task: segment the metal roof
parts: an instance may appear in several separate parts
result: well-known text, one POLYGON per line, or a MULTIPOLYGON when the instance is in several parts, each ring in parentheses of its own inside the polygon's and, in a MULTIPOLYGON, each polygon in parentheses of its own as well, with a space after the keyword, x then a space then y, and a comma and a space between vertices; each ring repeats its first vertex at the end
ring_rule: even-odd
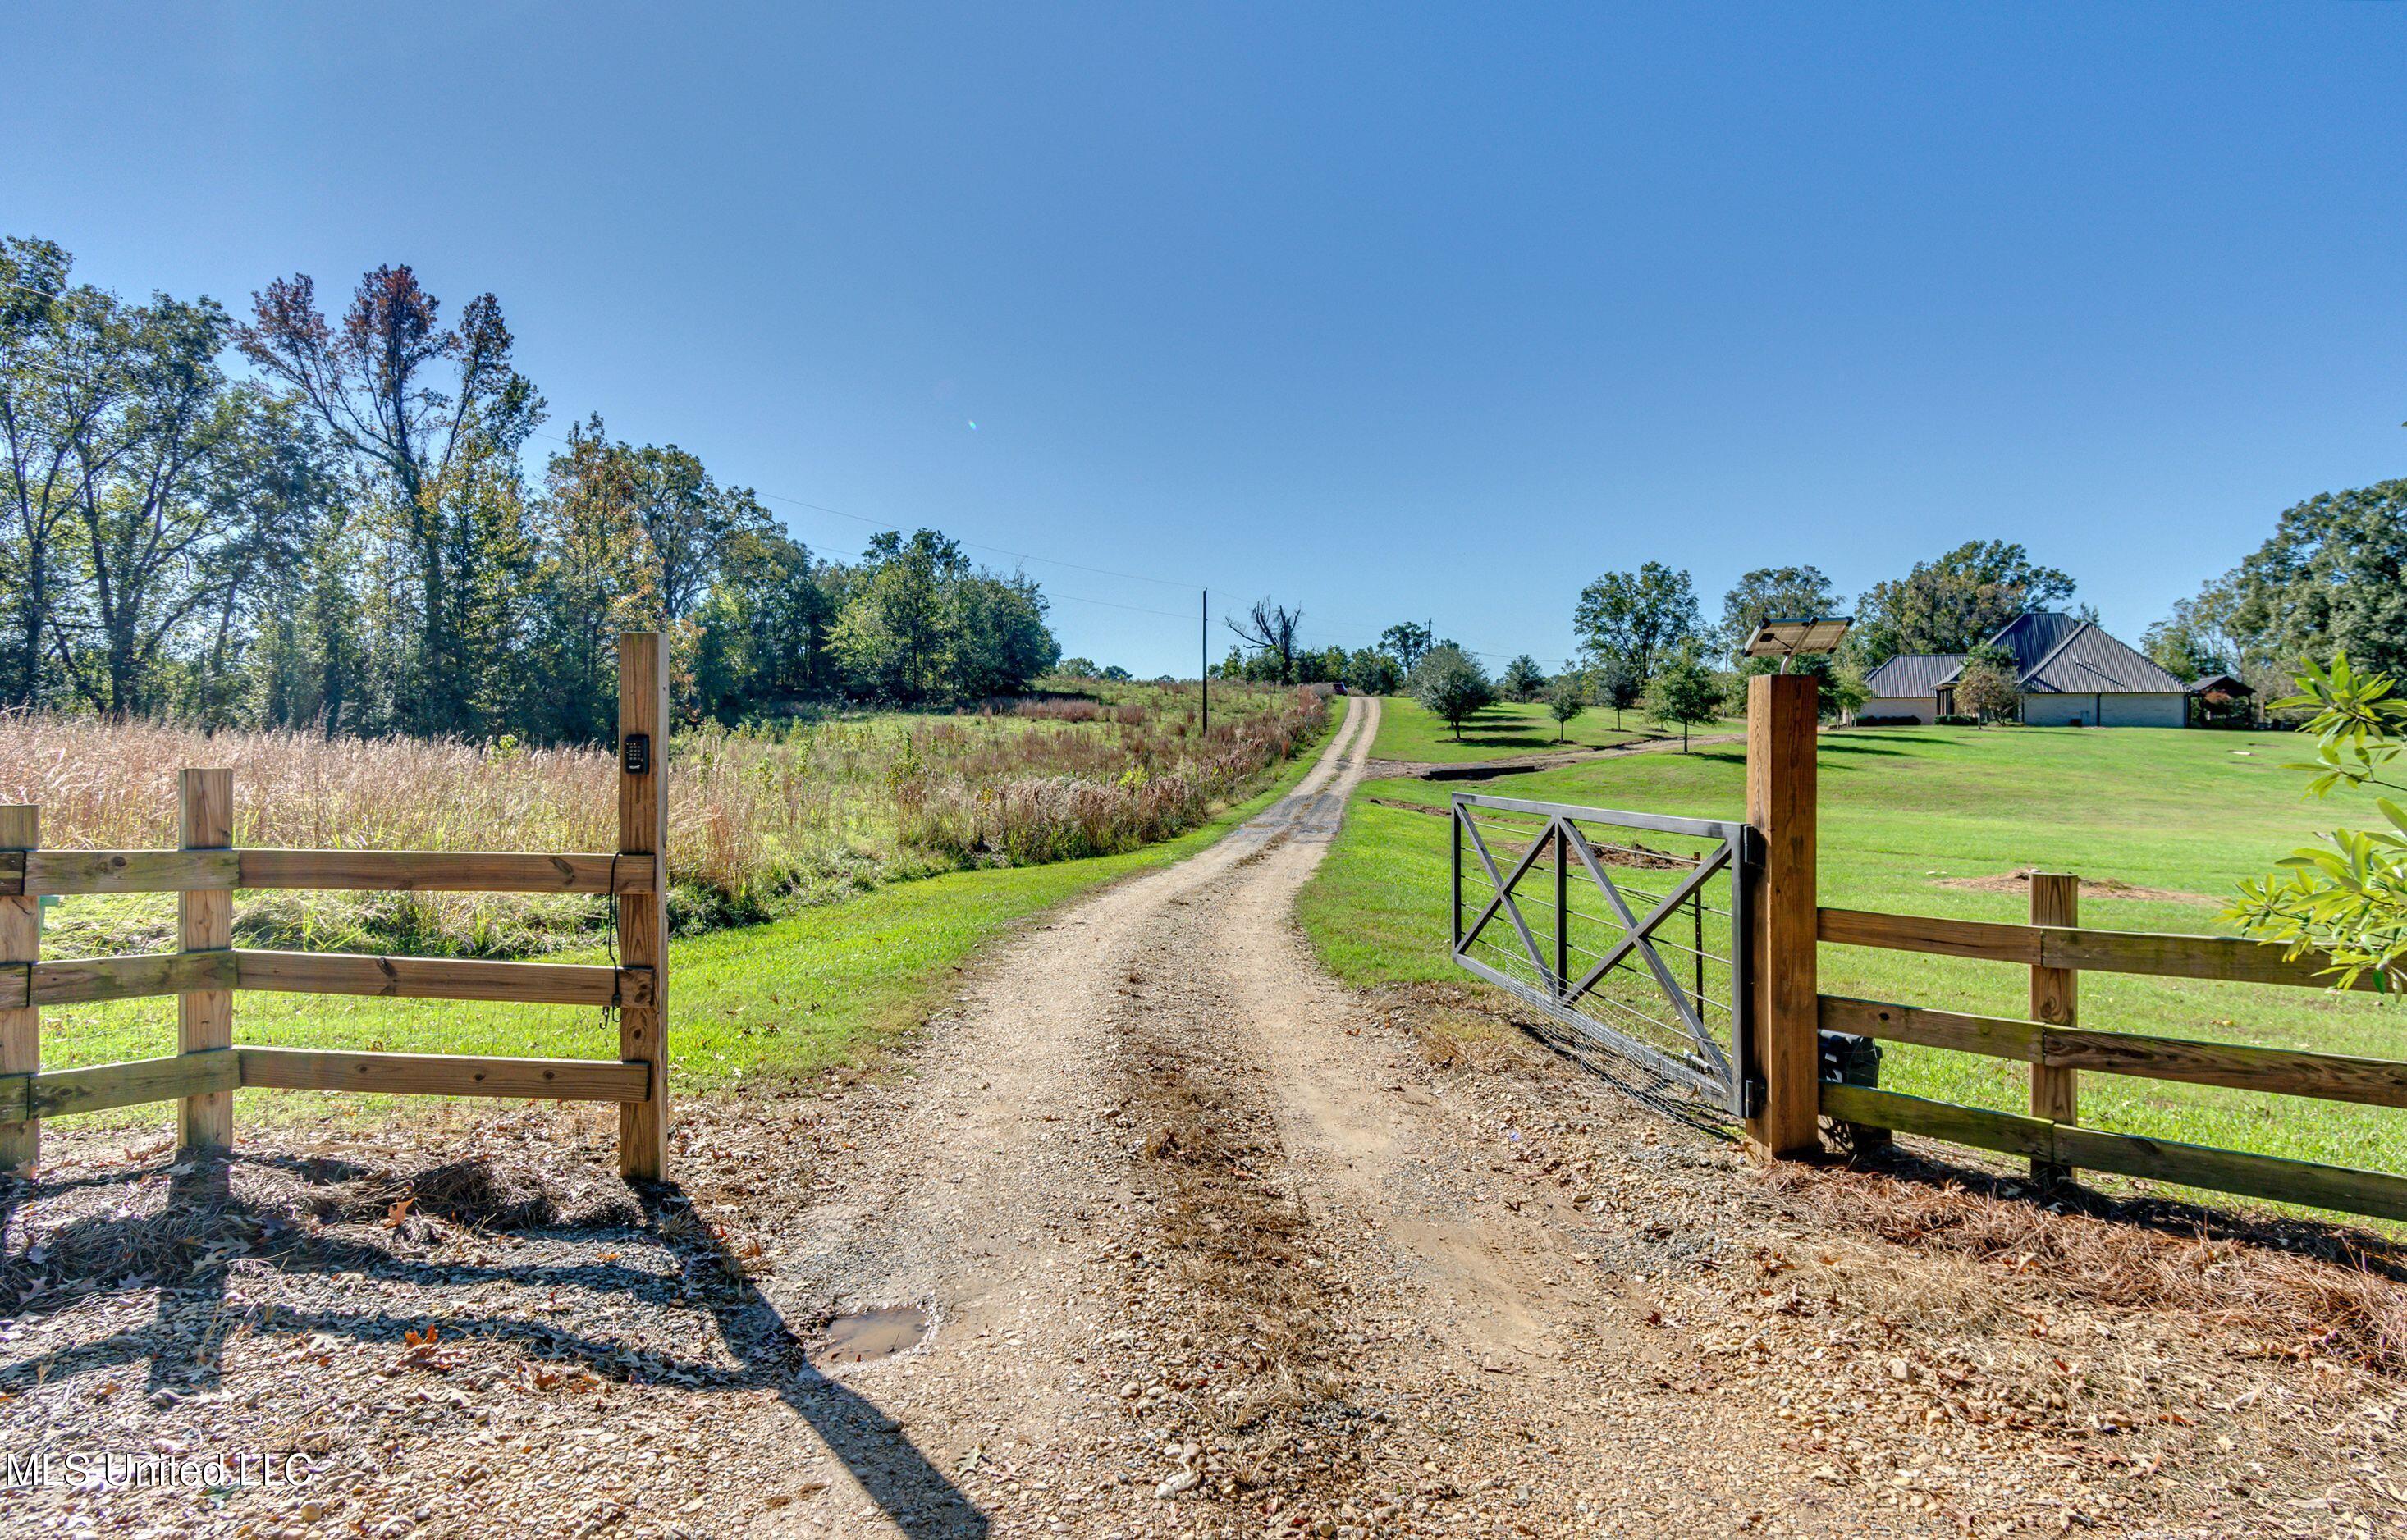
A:
POLYGON ((2014 655, 2018 673, 2027 676, 2088 624, 2071 615, 2050 612, 2030 612, 2015 618, 1991 637, 1989 644, 2002 648, 2014 655))
POLYGON ((2027 671, 2020 684, 2026 692, 2088 693, 2186 693, 2186 685, 2157 663, 2090 624, 2083 624, 2063 640, 2038 666, 2027 671))
MULTIPOLYGON (((2033 694, 2184 693, 2188 687, 2177 677, 2091 623, 2060 613, 2032 612, 2017 617, 1998 631, 1989 643, 2013 653, 2018 664, 2018 688, 2033 694)), ((1881 665, 1866 681, 1867 690, 1877 699, 1929 697, 1956 681, 1967 655, 1898 655, 1881 665)))
POLYGON ((1937 688, 1953 678, 1964 660, 1963 655, 1898 655, 1886 661, 1866 679, 1865 686, 1872 698, 1902 699, 1933 696, 1937 688))

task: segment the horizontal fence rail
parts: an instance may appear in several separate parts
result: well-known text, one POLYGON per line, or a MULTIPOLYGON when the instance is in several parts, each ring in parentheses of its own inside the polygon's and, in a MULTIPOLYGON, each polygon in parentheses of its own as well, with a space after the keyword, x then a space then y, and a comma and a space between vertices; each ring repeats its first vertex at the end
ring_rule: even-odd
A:
MULTIPOLYGON (((1819 936, 1823 941, 2063 969, 2103 971, 2329 989, 2335 984, 2330 959, 2313 952, 2292 959, 2284 944, 2221 936, 2118 931, 1955 919, 1823 907, 1819 911, 1819 936)), ((2370 971, 2353 987, 2378 990, 2379 982, 2370 971)))
POLYGON ((652 971, 647 968, 522 962, 260 951, 236 951, 236 988, 247 990, 417 998, 437 998, 525 1003, 649 1008, 656 1000, 652 971))
POLYGON ((650 893, 660 885, 653 856, 583 853, 563 854, 249 849, 179 851, 52 851, 0 852, 0 897, 250 888, 340 891, 463 891, 613 895, 650 893))
POLYGON ((247 1087, 630 1103, 645 1100, 650 1082, 649 1066, 619 1061, 363 1053, 244 1046, 93 1067, 0 1077, 0 1123, 90 1112, 247 1087))
MULTIPOLYGON (((1819 1026, 1828 1032, 2019 1061, 2033 1067, 2033 1116, 2001 1112, 1826 1080, 1817 1087, 1822 1113, 1850 1125, 1914 1134, 2027 1158, 2044 1180, 2090 1169, 2387 1219, 2407 1221, 2407 1176, 2086 1128, 2078 1121, 2075 1076, 2086 1071, 2393 1109, 2407 1108, 2407 1062, 2072 1025, 2073 981, 2084 970, 2329 989, 2336 983, 2329 959, 2315 954, 2292 958, 2284 945, 2233 937, 2114 931, 2070 925, 2017 924, 1822 908, 1817 927, 1821 941, 2021 965, 2032 972, 2035 1019, 1984 1015, 1829 995, 1817 996, 1819 1026)), ((2035 917, 2073 919, 2075 880, 2061 873, 2033 877, 2035 917)))
POLYGON ((2032 1064, 2392 1108, 2407 1108, 2407 1062, 2056 1025, 2010 1018, 1969 1014, 1823 995, 1819 1020, 1824 1030, 2013 1059, 2032 1064))
POLYGON ((135 955, 0 966, 0 1010, 96 1002, 218 989, 591 1006, 652 1005, 656 992, 650 968, 387 955, 235 950, 135 955))
POLYGON ((2038 1118, 1959 1106, 1868 1087, 1824 1081, 1820 1087, 1822 1111, 1836 1120, 1918 1135, 2015 1155, 2064 1168, 2084 1168, 2395 1220, 2407 1220, 2407 1180, 2396 1175, 2089 1129, 2038 1118))

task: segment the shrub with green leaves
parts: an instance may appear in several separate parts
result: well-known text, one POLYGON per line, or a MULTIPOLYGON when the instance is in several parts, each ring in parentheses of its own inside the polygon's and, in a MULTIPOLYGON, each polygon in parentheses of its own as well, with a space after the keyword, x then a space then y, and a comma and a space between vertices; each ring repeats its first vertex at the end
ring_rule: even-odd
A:
MULTIPOLYGON (((2287 943, 2292 956, 2316 950, 2331 957, 2336 988, 2349 988, 2370 972, 2386 993, 2407 989, 2407 809, 2390 797, 2376 795, 2375 805, 2390 827, 2331 830, 2321 845, 2304 847, 2279 860, 2275 873, 2244 882, 2226 915, 2252 935, 2287 943)), ((2407 703, 2386 673, 2357 673, 2343 652, 2324 671, 2310 661, 2296 678, 2301 693, 2274 703, 2274 709, 2313 708, 2307 729, 2317 735, 2317 759, 2286 767, 2312 772, 2308 794, 2321 798, 2341 786, 2407 792, 2390 767, 2407 749, 2407 703)))
POLYGON ((1447 722, 1460 742, 1462 722, 1495 701, 1495 689, 1483 666, 1457 646, 1447 643, 1431 649, 1419 659, 1407 684, 1414 699, 1433 714, 1447 722))

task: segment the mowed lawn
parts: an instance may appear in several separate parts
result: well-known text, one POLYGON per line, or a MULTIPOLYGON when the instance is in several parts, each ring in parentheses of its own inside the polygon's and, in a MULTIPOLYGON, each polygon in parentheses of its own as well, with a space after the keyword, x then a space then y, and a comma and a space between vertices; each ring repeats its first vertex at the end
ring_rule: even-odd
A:
POLYGON ((1622 713, 1623 728, 1616 728, 1614 712, 1591 707, 1560 729, 1566 741, 1558 742, 1559 727, 1543 702, 1498 702, 1463 722, 1460 742, 1446 723, 1409 698, 1392 697, 1381 699, 1381 725, 1372 751, 1374 757, 1414 763, 1456 763, 1511 757, 1551 750, 1613 746, 1658 734, 1634 709, 1622 713))
MULTIPOLYGON (((2027 920, 2028 894, 1973 891, 1945 884, 2037 867, 2194 897, 2083 897, 2085 925, 2135 930, 2223 932, 2217 911, 2236 883, 2332 824, 2375 822, 2370 799, 2302 800, 2303 774, 2280 768, 2312 750, 2297 736, 2173 730, 2001 728, 1859 729, 1821 738, 1820 885, 1824 904, 1967 918, 2027 920)), ((1466 979, 1446 956, 1447 836, 1444 819, 1368 803, 1369 797, 1444 807, 1448 785, 1391 780, 1365 786, 1331 856, 1300 900, 1303 924, 1327 965, 1351 982, 1466 979)), ((2391 1058, 2407 1058, 2407 1009, 2370 995, 2087 972, 2080 980, 2083 1025, 2391 1058)), ((2081 1081, 2082 1121, 2091 1126, 2407 1173, 2407 1112, 2087 1073, 2081 1081)), ((1717 818, 1744 816, 1744 747, 1735 743, 1688 755, 1647 754, 1497 779, 1477 788, 1500 795, 1717 818)), ((1820 967, 1823 991, 1958 1010, 2027 1016, 2028 970, 2008 965, 1825 945, 1820 967)), ((1919 1095, 2015 1111, 2028 1111, 2027 1067, 1975 1055, 1886 1044, 1883 1084, 1919 1095)))
MULTIPOLYGON (((1032 866, 969 870, 903 882, 775 922, 672 941, 669 967, 669 1040, 673 1095, 748 1084, 780 1084, 863 1063, 952 996, 955 978, 977 952, 1041 911, 1110 881, 1167 864, 1201 849, 1292 787, 1319 756, 1317 742, 1282 768, 1265 790, 1178 839, 1122 855, 1032 866)), ((617 1033, 596 1009, 241 992, 235 1000, 238 1043, 362 1051, 616 1058, 617 1033)), ((44 1068, 63 1068, 175 1053, 175 999, 159 997, 44 1010, 41 1021, 44 1068)), ((379 1112, 400 1098, 247 1091, 239 1094, 238 1118, 379 1112)), ((94 1114, 114 1123, 172 1118, 172 1105, 94 1114)), ((599 952, 564 954, 546 960, 605 962, 599 952)))

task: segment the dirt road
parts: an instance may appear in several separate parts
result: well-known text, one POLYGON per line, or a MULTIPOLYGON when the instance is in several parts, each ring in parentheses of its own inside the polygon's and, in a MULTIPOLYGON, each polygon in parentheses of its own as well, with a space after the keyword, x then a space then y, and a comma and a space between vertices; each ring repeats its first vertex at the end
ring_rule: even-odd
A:
POLYGON ((145 1447, 303 1448, 318 1462, 315 1485, 295 1491, 0 1491, 27 1526, 148 1528, 151 1533, 973 1535, 1757 1533, 2388 1533, 2407 1414, 2395 1382, 2277 1354, 2276 1330, 2125 1307, 2045 1276, 1897 1246, 1850 1225, 1859 1193, 1753 1174, 1722 1131, 1648 1111, 1466 992, 1356 996, 1325 977, 1291 926, 1290 904, 1332 840, 1376 730, 1378 703, 1360 699, 1296 792, 1204 853, 1079 901, 994 955, 914 1051, 907 1077, 838 1095, 697 1101, 679 1113, 677 1189, 633 1209, 616 1194, 600 1123, 535 1109, 472 1124, 483 1158, 429 1172, 424 1127, 274 1147, 235 1167, 232 1218, 196 1229, 165 1198, 192 1171, 97 1151, 18 1217, 59 1267, 128 1277, 64 1294, 0 1332, 0 1456, 97 1434, 145 1447), (105 1237, 108 1264, 58 1261, 105 1237))

